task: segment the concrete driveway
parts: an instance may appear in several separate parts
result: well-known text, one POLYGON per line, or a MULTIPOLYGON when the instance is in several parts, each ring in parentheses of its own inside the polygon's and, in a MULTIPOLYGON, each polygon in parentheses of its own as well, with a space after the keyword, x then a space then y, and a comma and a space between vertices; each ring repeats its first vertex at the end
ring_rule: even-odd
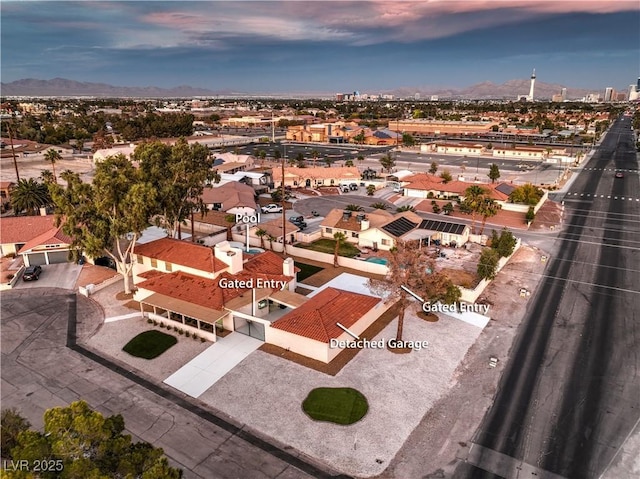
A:
POLYGON ((83 266, 72 263, 63 263, 61 264, 42 265, 42 273, 37 281, 25 281, 21 279, 17 282, 13 289, 43 288, 44 287, 74 290, 76 286, 76 282, 83 266))

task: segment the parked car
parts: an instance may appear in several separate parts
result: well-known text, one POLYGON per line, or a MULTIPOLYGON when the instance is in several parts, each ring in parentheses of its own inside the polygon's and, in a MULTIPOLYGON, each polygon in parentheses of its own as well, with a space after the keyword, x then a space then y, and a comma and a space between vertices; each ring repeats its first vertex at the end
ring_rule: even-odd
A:
POLYGON ((344 185, 340 185, 340 188, 341 192, 346 193, 347 193, 352 190, 350 190, 349 185, 343 184, 344 185))
POLYGON ((293 216, 289 218, 289 221, 295 225, 300 229, 302 230, 306 228, 307 224, 304 220, 303 216, 293 216))
POLYGON ((35 266, 31 266, 27 267, 23 274, 22 279, 23 277, 23 281, 29 281, 38 280, 42 270, 41 266, 37 265, 33 265, 35 266))
POLYGON ((262 207, 261 209, 262 213, 281 213, 282 211, 282 207, 276 204, 272 203, 262 207))
POLYGON ((358 186, 357 183, 350 183, 349 185, 349 189, 352 191, 356 191, 358 190, 358 186))

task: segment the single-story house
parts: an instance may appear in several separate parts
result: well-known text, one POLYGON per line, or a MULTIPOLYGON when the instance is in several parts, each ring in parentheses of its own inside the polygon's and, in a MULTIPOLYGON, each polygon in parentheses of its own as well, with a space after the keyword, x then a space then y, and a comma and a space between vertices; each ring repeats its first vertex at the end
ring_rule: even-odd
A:
POLYGON ((216 211, 222 211, 231 214, 255 215, 258 210, 258 206, 255 199, 255 190, 250 186, 237 182, 229 182, 218 186, 208 186, 204 188, 201 198, 208 209, 216 211))
POLYGON ((17 253, 23 257, 25 266, 64 263, 69 261, 72 239, 62 231, 62 226, 54 227, 28 241, 17 253))
MULTIPOLYGON (((360 183, 361 175, 357 167, 309 167, 305 168, 293 167, 285 167, 284 176, 284 184, 293 188, 304 187, 312 188, 324 186, 337 186, 343 183, 360 183)), ((282 182, 282 173, 280 168, 273 169, 273 178, 275 185, 280 186, 282 182)))
MULTIPOLYGON (((55 227, 53 214, 44 216, 28 216, 6 217, 0 218, 0 255, 5 256, 11 254, 17 254, 23 249, 25 245, 29 244, 29 251, 35 246, 37 251, 39 245, 34 243, 34 240, 42 241, 53 240, 56 235, 60 236, 59 228, 55 227)), ((64 254, 39 255, 35 250, 26 254, 33 259, 33 264, 47 264, 67 261, 68 247, 67 247, 64 254)), ((68 246, 72 240, 67 237, 59 237, 60 241, 65 240, 60 245, 66 244, 68 246)), ((58 251, 52 246, 49 249, 50 252, 58 251)), ((48 243, 52 245, 59 243, 48 243)))
POLYGON ((388 221, 393 215, 386 211, 377 209, 369 213, 355 212, 338 209, 333 209, 327 215, 321 223, 321 233, 323 237, 330 238, 337 232, 342 232, 346 237, 346 241, 352 243, 359 244, 360 240, 360 233, 372 227, 375 227, 388 221))

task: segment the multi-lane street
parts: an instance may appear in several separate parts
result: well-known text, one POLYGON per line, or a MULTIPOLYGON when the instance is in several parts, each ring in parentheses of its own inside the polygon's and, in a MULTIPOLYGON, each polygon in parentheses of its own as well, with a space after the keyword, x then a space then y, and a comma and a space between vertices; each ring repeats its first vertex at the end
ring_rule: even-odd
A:
POLYGON ((598 149, 572 184, 565 197, 566 225, 557 242, 557 251, 544 276, 521 327, 493 404, 476 433, 466 462, 458 467, 455 478, 486 478, 561 477, 586 479, 599 477, 622 458, 619 452, 625 440, 637 430, 640 412, 640 183, 630 119, 623 116, 616 121, 598 149), (623 171, 623 178, 616 177, 616 171, 623 171))

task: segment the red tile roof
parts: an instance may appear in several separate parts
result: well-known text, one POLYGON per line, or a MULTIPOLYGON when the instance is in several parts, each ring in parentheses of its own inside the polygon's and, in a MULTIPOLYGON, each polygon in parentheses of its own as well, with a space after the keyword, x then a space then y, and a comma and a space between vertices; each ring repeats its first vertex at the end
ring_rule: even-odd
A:
POLYGON ((271 251, 266 251, 249 259, 243 266, 244 273, 262 273, 270 275, 283 275, 283 259, 275 253, 271 251))
POLYGON ((30 216, 4 217, 0 218, 0 244, 4 244, 25 243, 54 228, 54 215, 46 216, 30 216))
POLYGON ((218 272, 228 268, 227 264, 216 258, 212 249, 208 247, 186 241, 168 238, 162 238, 148 243, 136 245, 134 250, 134 254, 140 255, 151 258, 196 269, 201 271, 214 272, 218 272))
POLYGON ((287 314, 272 324, 272 327, 301 336, 325 343, 329 343, 331 339, 337 338, 345 332, 336 325, 337 320, 347 328, 351 327, 378 303, 381 299, 369 296, 328 287, 309 299, 306 303, 287 314))
POLYGON ((481 183, 483 184, 455 180, 444 184, 442 179, 433 175, 425 174, 417 174, 412 176, 408 177, 403 180, 409 182, 404 188, 428 191, 441 191, 449 193, 453 193, 462 196, 467 188, 474 185, 482 187, 492 199, 504 201, 508 200, 508 195, 496 190, 497 184, 481 183))
MULTIPOLYGON (((74 240, 70 237, 62 232, 62 226, 58 227, 54 227, 29 241, 17 252, 20 254, 29 251, 36 247, 43 245, 61 245, 61 249, 68 249, 68 247, 74 240)), ((52 247, 51 250, 55 250, 52 247)))

